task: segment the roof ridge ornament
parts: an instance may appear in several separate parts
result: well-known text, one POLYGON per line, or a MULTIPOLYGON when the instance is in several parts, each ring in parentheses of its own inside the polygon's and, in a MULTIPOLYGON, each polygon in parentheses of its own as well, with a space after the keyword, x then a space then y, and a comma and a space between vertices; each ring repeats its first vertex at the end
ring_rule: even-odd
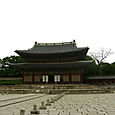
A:
POLYGON ((74 40, 70 42, 61 42, 57 43, 59 42, 55 43, 39 43, 35 42, 35 45, 47 46, 60 45, 64 45, 75 44, 75 40, 74 40))
POLYGON ((35 45, 37 45, 37 41, 36 40, 35 45))
POLYGON ((75 39, 74 38, 73 42, 76 43, 75 39))

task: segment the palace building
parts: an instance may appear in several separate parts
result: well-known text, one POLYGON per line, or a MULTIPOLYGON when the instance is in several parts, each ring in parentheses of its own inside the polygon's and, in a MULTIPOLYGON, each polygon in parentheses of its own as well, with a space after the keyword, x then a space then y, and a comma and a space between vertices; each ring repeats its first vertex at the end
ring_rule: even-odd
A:
POLYGON ((46 83, 83 83, 83 78, 82 74, 84 69, 88 67, 93 61, 85 61, 85 58, 89 48, 87 47, 77 47, 75 40, 71 41, 73 42, 54 43, 39 43, 35 42, 34 46, 30 49, 26 50, 16 50, 15 52, 19 55, 24 59, 26 63, 20 63, 10 64, 10 66, 14 68, 19 69, 22 71, 23 71, 23 83, 35 84, 46 83))

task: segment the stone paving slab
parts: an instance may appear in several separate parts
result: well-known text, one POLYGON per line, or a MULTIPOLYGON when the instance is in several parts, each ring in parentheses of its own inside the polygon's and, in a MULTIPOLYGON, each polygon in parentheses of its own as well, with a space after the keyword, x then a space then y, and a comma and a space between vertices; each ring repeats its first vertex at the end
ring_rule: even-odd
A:
MULTIPOLYGON (((40 114, 41 115, 115 115, 115 94, 86 94, 80 95, 73 94, 69 95, 66 95, 58 100, 51 104, 51 106, 47 107, 47 109, 43 111, 39 110, 41 111, 40 114), (48 113, 49 111, 49 114, 48 113)), ((46 100, 56 96, 58 95, 48 95, 44 97, 43 97, 33 100, 18 104, 9 106, 4 108, 0 108, 0 115, 19 115, 19 113, 20 109, 24 109, 26 110, 26 114, 24 115, 30 115, 30 111, 33 109, 33 105, 36 104, 38 106, 42 105, 41 104, 41 101, 44 101, 46 105, 46 100)), ((4 99, 11 98, 10 96, 15 97, 15 94, 11 95, 12 94, 8 95, 4 95, 4 99)), ((0 95, 0 99, 3 99, 2 95, 0 95)), ((16 96, 18 97, 17 93, 16 96)), ((21 94, 20 96, 22 96, 21 94)))

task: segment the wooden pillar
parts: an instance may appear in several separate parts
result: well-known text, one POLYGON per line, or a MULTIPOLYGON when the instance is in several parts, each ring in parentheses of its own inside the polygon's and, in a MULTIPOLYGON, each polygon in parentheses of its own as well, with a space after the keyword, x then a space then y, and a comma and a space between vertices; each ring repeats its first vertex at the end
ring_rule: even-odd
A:
POLYGON ((22 80, 23 85, 24 83, 24 73, 23 71, 22 80))
POLYGON ((111 80, 108 80, 109 86, 111 84, 111 80))
POLYGON ((82 71, 81 73, 80 71, 80 83, 83 83, 82 71))
POLYGON ((35 81, 34 75, 35 77, 34 72, 32 72, 32 83, 36 82, 35 81))
POLYGON ((102 85, 104 85, 104 80, 102 78, 102 85))
POLYGON ((69 76, 69 83, 71 83, 72 82, 71 73, 69 76))
POLYGON ((97 82, 100 80, 96 80, 96 85, 100 84, 97 82))

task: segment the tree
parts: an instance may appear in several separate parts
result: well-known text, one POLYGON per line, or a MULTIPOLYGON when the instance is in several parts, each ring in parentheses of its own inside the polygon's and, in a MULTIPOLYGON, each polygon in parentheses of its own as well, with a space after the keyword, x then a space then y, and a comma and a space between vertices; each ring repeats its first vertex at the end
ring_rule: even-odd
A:
MULTIPOLYGON (((98 74, 97 73, 98 69, 96 68, 98 68, 96 63, 94 63, 92 64, 84 70, 83 75, 85 79, 88 75, 89 76, 94 75, 94 76, 98 74)), ((93 60, 92 57, 87 55, 85 58, 85 61, 88 61, 93 60)))
POLYGON ((11 57, 7 57, 3 58, 2 63, 8 62, 11 63, 21 63, 26 62, 19 56, 9 56, 11 57))
POLYGON ((83 76, 87 77, 88 76, 97 76, 98 72, 98 65, 95 63, 93 63, 93 64, 89 66, 89 67, 84 70, 83 75, 83 76))
POLYGON ((111 64, 107 63, 101 63, 101 64, 100 68, 101 67, 100 71, 101 69, 100 73, 101 71, 100 75, 111 75, 112 71, 111 73, 111 64))
POLYGON ((85 61, 88 61, 93 60, 91 56, 87 55, 85 58, 85 61))
POLYGON ((111 49, 107 50, 102 48, 100 51, 96 52, 91 52, 90 55, 93 59, 94 61, 95 59, 95 61, 98 65, 102 65, 101 64, 106 58, 112 54, 114 53, 110 51, 112 50, 111 49))
POLYGON ((91 52, 90 55, 93 59, 93 61, 94 59, 96 63, 98 68, 98 72, 97 75, 106 75, 110 72, 108 72, 109 70, 107 69, 110 69, 110 65, 106 64, 108 63, 104 64, 104 60, 109 56, 114 53, 110 51, 112 50, 111 49, 107 50, 102 48, 100 51, 95 52, 91 52), (105 71, 105 69, 106 69, 106 70, 105 71))
POLYGON ((2 63, 2 59, 0 59, 0 65, 2 63))
POLYGON ((111 65, 111 74, 114 75, 115 75, 115 63, 114 61, 111 65))
POLYGON ((24 63, 25 61, 19 56, 9 56, 11 57, 6 57, 2 59, 2 68, 0 72, 0 76, 3 76, 1 77, 6 76, 10 76, 8 77, 13 76, 17 76, 15 77, 19 76, 23 76, 22 75, 21 71, 14 69, 16 68, 11 68, 8 66, 6 62, 13 63, 24 63))

